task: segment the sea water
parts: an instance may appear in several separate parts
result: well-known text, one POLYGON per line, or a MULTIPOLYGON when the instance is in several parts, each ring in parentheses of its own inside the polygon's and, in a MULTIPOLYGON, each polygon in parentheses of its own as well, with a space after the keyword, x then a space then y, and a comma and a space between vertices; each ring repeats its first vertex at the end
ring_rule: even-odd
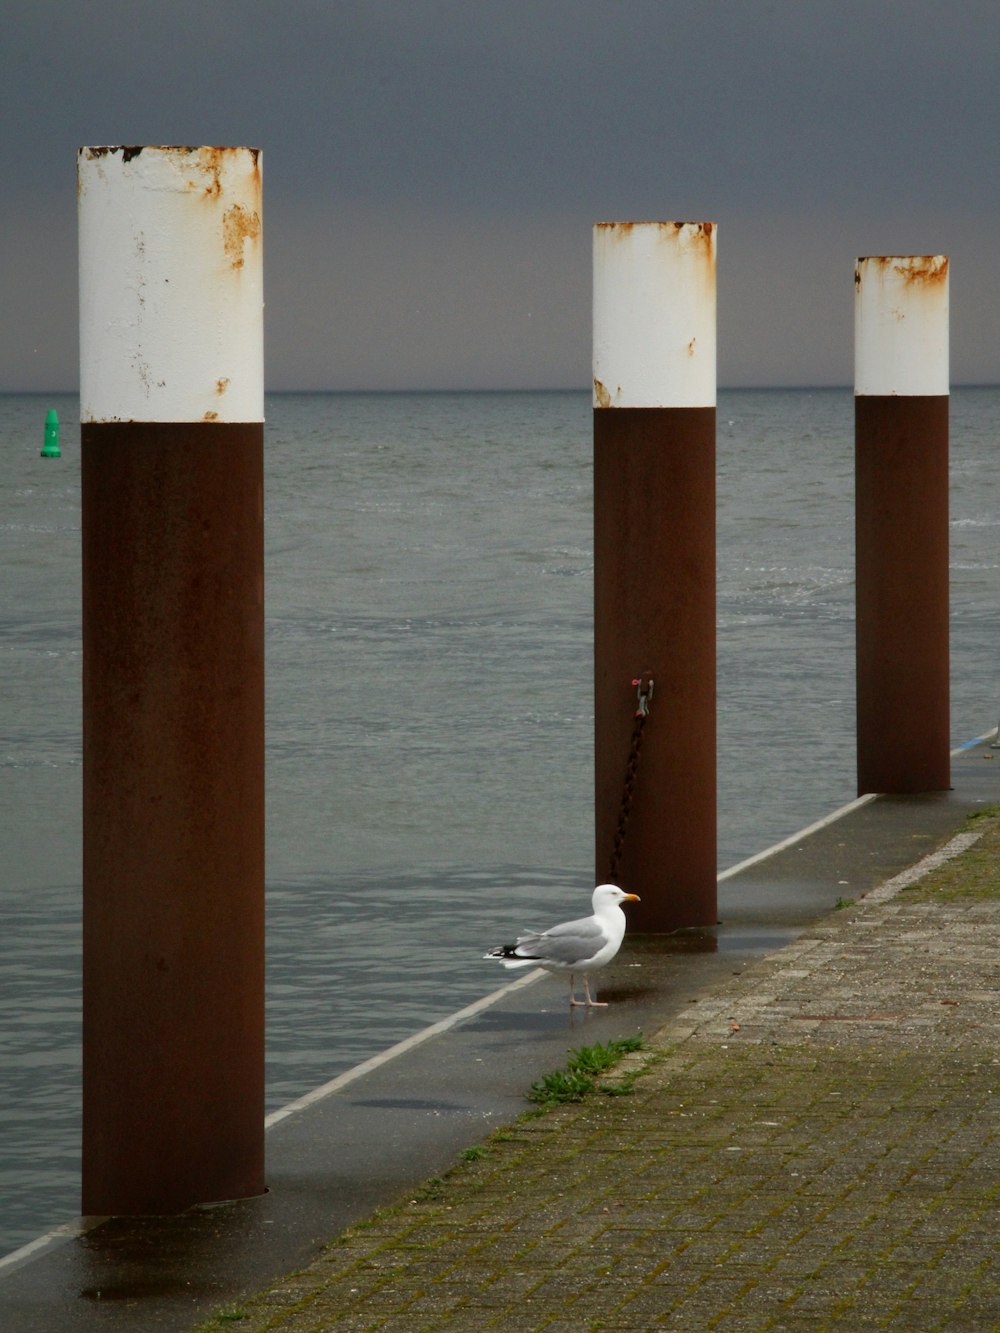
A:
MULTIPOLYGON (((524 925, 543 925, 584 909, 592 882, 592 521, 590 397, 585 393, 274 395, 266 404, 268 1104, 270 1110, 502 984, 481 953, 524 925)), ((78 1206, 80 1086, 80 556, 78 415, 74 397, 0 396, 0 626, 2 811, 0 826, 0 1255, 76 1214, 78 1206), (62 459, 40 459, 45 413, 55 405, 62 421, 62 459)), ((853 406, 849 390, 723 391, 718 406, 718 716, 720 869, 762 849, 854 797, 853 406)), ((996 449, 1000 389, 960 389, 952 395, 952 716, 956 745, 997 723, 996 608, 1000 593, 1000 490, 996 449)))

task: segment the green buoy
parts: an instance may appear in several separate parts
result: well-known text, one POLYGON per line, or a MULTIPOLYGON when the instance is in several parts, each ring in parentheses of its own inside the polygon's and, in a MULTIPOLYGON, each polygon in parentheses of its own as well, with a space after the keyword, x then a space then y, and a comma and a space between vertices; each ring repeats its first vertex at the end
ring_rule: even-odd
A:
POLYGON ((59 445, 59 423, 56 409, 49 409, 45 422, 44 443, 40 456, 44 458, 58 458, 62 456, 59 445))

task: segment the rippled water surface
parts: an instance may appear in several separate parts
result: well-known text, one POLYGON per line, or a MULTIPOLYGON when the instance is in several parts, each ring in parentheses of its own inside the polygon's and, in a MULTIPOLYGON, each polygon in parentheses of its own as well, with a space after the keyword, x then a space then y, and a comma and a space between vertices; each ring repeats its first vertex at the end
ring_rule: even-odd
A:
MULTIPOLYGON (((579 909, 591 885, 591 412, 586 394, 287 395, 269 399, 267 439, 268 862, 268 1108, 276 1107, 503 982, 479 956, 512 929, 579 909)), ((78 1194, 80 824, 79 453, 75 398, 0 397, 0 549, 5 577, 0 602, 2 821, 0 825, 0 1254, 75 1214, 78 1194), (46 409, 61 413, 63 459, 38 458, 46 409)), ((718 409, 720 863, 724 868, 853 798, 853 406, 849 391, 723 392, 718 409)), ((1000 390, 956 390, 952 400, 953 735, 956 745, 995 726, 1000 701, 995 630, 1000 578, 1000 499, 996 445, 1000 390)))

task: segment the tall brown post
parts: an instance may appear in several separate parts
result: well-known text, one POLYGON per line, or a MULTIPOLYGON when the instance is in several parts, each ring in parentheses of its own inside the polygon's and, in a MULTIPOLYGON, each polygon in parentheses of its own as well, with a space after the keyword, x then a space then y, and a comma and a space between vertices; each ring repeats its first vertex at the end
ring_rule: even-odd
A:
POLYGON ((716 230, 712 223, 605 223, 594 231, 594 405, 596 874, 599 882, 611 877, 642 899, 629 915, 632 929, 654 933, 717 923, 715 572, 715 278, 716 230), (633 741, 638 682, 654 685, 636 762, 633 741), (626 770, 634 767, 630 796, 625 796, 626 770))
POLYGON ((79 157, 80 244, 84 713, 83 1213, 94 1215, 169 1214, 196 1203, 256 1195, 264 1190, 263 819, 264 786, 262 285, 259 157, 254 149, 84 148, 79 157))
POLYGON ((855 405, 856 465, 857 760, 858 792, 905 793, 944 790, 950 786, 948 422, 948 260, 941 255, 861 258, 856 271, 855 405))

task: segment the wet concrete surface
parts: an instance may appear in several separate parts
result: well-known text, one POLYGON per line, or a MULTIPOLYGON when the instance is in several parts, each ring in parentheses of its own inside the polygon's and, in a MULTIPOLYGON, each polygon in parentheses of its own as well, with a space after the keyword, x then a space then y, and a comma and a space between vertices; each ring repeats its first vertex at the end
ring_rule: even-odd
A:
POLYGON ((721 880, 719 928, 662 937, 630 937, 614 965, 598 979, 599 995, 612 1002, 607 1010, 567 1012, 565 981, 550 976, 508 992, 493 1004, 273 1125, 268 1134, 268 1193, 256 1199, 190 1210, 176 1218, 109 1219, 0 1270, 0 1328, 35 1333, 112 1328, 183 1330, 309 1262, 335 1234, 452 1165, 458 1153, 526 1110, 525 1092, 533 1080, 565 1064, 567 1050, 584 1043, 658 1029, 751 961, 781 947, 843 899, 855 899, 945 841, 972 811, 1000 801, 1000 765, 986 744, 955 758, 952 792, 872 801, 721 880))

